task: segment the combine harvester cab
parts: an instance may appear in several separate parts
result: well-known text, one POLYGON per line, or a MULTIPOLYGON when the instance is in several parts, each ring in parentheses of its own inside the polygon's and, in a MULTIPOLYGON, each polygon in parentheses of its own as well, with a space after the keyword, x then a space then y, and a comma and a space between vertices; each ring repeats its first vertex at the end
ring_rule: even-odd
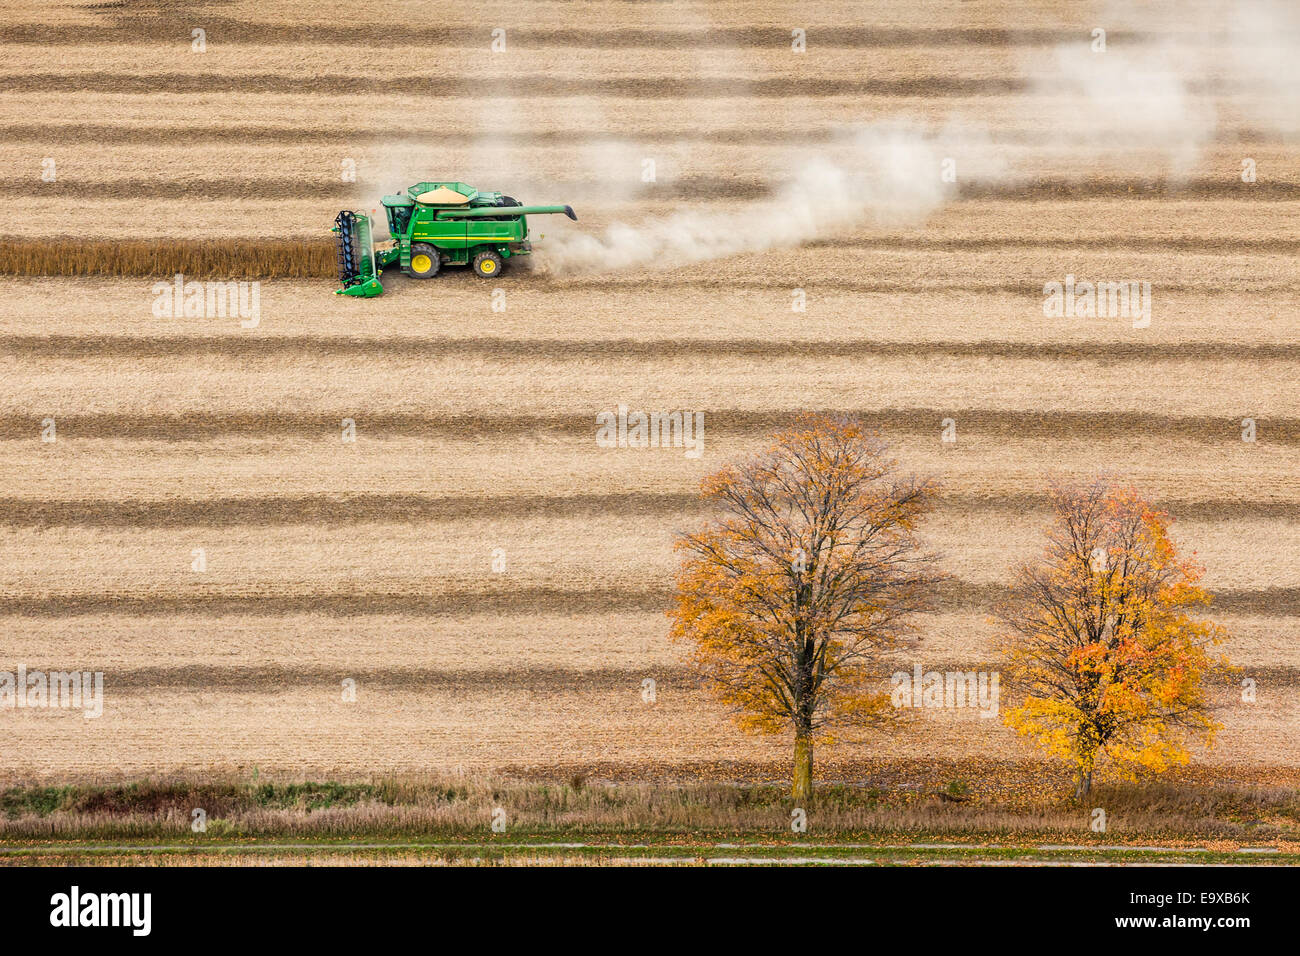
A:
POLYGON ((384 196, 382 201, 392 239, 376 248, 370 217, 346 211, 339 214, 333 231, 337 235, 340 278, 343 283, 337 294, 367 297, 383 293, 378 278, 384 269, 396 264, 408 275, 422 280, 434 277, 444 265, 469 265, 482 278, 496 277, 510 257, 531 254, 527 215, 563 213, 573 220, 578 219, 570 205, 526 206, 500 193, 483 193, 461 182, 425 182, 416 184, 404 194, 384 196))

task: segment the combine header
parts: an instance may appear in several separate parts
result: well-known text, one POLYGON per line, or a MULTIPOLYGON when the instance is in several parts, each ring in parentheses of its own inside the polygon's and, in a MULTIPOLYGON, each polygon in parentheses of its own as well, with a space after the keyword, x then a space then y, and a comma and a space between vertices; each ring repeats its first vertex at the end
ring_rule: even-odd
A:
POLYGON ((423 182, 410 187, 407 193, 382 197, 391 240, 376 245, 370 217, 350 211, 339 212, 332 230, 337 237, 339 276, 342 286, 335 294, 365 297, 379 296, 384 290, 378 279, 384 269, 397 264, 406 275, 421 279, 433 278, 444 265, 470 265, 479 277, 494 278, 510 257, 531 254, 526 215, 562 213, 577 221, 571 205, 525 206, 500 193, 485 193, 459 182, 423 182))

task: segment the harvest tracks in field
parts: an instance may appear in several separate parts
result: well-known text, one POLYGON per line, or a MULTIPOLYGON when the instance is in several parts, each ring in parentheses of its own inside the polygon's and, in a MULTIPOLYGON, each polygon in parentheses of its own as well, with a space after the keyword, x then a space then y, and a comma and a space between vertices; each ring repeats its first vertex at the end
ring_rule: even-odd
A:
MULTIPOLYGON (((346 27, 240 0, 208 12, 172 7, 145 18, 110 7, 60 11, 20 2, 0 32, 5 225, 0 306, 0 599, 10 661, 105 667, 106 716, 74 729, 58 715, 5 715, 14 779, 259 767, 264 774, 602 762, 629 775, 649 766, 784 760, 782 747, 741 735, 695 687, 666 637, 673 534, 699 519, 698 479, 807 409, 855 412, 947 487, 932 527, 956 576, 922 630, 926 663, 990 662, 993 636, 984 618, 1013 560, 1037 544, 1046 474, 1108 469, 1130 476, 1179 519, 1174 535, 1209 566, 1206 583, 1235 636, 1227 651, 1260 686, 1257 705, 1218 685, 1226 728, 1213 768, 1300 766, 1295 690, 1300 672, 1300 402, 1294 388, 1300 158, 1233 83, 1187 78, 1218 114, 1189 167, 1174 173, 1121 137, 1086 150, 1047 119, 1070 115, 1022 62, 1090 32, 1067 3, 1045 5, 1011 28, 993 0, 962 4, 962 25, 936 27, 934 5, 880 5, 872 26, 855 3, 820 7, 804 56, 791 53, 786 10, 766 0, 719 5, 492 3, 391 31, 358 6, 346 27), (425 285, 396 276, 379 303, 336 302, 328 224, 341 204, 362 210, 405 183, 442 174, 581 204, 584 232, 676 214, 723 218, 780 195, 810 153, 843 162, 848 127, 897 118, 940 127, 952 115, 982 126, 957 146, 993 140, 1026 174, 976 182, 961 159, 949 201, 915 224, 868 221, 838 234, 683 265, 576 274, 539 269, 503 277, 506 311, 492 311, 493 284, 450 275, 425 285), (705 459, 597 448, 594 413, 620 403, 705 410, 705 459), (150 286, 175 277, 262 281, 262 323, 254 330, 227 319, 152 316, 150 286), (1044 284, 1071 276, 1151 282, 1152 324, 1044 317, 1044 284), (385 63, 405 49, 438 50, 438 62, 394 80, 385 63), (494 56, 483 24, 502 23, 509 52, 494 56), (660 680, 653 708, 639 696, 644 678, 660 680), (190 52, 192 28, 207 29, 207 53, 190 52), (1245 157, 1259 163, 1256 183, 1239 177, 1245 157), (354 705, 338 693, 348 677, 359 685, 354 705), (1242 441, 1243 418, 1258 424, 1258 441, 1242 441), (435 119, 459 116, 454 138, 435 119)), ((909 730, 846 745, 849 756, 1015 757, 1025 752, 1004 727, 925 713, 909 730)), ((1190 39, 1172 6, 1165 28, 1110 30, 1116 51, 1190 39)))

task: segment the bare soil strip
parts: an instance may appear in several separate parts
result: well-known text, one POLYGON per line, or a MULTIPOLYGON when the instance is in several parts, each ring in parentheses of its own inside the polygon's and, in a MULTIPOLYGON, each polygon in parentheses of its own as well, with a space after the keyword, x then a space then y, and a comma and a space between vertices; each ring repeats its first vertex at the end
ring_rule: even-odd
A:
POLYGON ((540 495, 496 499, 479 496, 439 497, 410 493, 331 494, 160 501, 100 500, 55 501, 48 499, 0 498, 0 525, 12 527, 74 525, 92 527, 230 527, 244 525, 296 524, 341 525, 391 520, 397 514, 404 521, 480 518, 575 517, 599 516, 613 510, 625 515, 687 514, 700 511, 698 496, 690 493, 627 493, 540 495))
MULTIPOLYGON (((344 409, 334 413, 214 412, 197 411, 168 414, 69 414, 58 417, 59 438, 149 439, 174 442, 188 442, 235 435, 257 438, 280 436, 337 437, 342 418, 358 418, 357 409, 344 409)), ((1025 410, 1021 411, 961 409, 962 434, 1017 439, 1037 438, 1056 439, 1076 433, 1095 440, 1156 435, 1208 442, 1240 441, 1240 420, 1230 416, 1178 416, 1150 413, 1025 410)), ((376 411, 359 415, 368 434, 377 437, 455 437, 575 435, 590 437, 595 431, 594 416, 446 414, 435 416, 376 411)), ((948 413, 940 408, 871 409, 793 408, 754 410, 720 409, 708 411, 710 433, 755 435, 786 427, 802 411, 851 414, 879 431, 934 436, 937 422, 948 413)), ((10 412, 0 415, 0 440, 31 441, 37 438, 40 416, 10 412)), ((1267 442, 1285 445, 1300 444, 1300 418, 1267 417, 1267 442)))
MULTIPOLYGON (((266 693, 289 687, 299 688, 322 686, 333 690, 345 675, 368 689, 439 690, 465 690, 489 688, 543 697, 587 691, 600 692, 624 691, 639 687, 646 676, 646 668, 593 667, 567 668, 549 666, 501 667, 483 666, 462 670, 414 666, 374 668, 356 667, 350 661, 333 664, 294 665, 204 666, 113 668, 111 685, 114 692, 146 694, 156 689, 228 689, 251 693, 266 693)), ((654 668, 655 682, 660 689, 692 687, 696 682, 688 668, 658 664, 654 668)), ((1295 684, 1300 671, 1274 667, 1268 679, 1295 684)), ((28 663, 28 671, 38 668, 38 661, 28 663)), ((1252 676, 1262 676, 1258 670, 1252 670, 1252 676)))
MULTIPOLYGON (((570 96, 705 99, 733 96, 770 98, 845 96, 948 97, 990 97, 1034 92, 1035 86, 1027 80, 1007 77, 959 78, 940 75, 894 80, 889 79, 773 77, 760 79, 647 77, 564 78, 546 75, 516 75, 493 80, 493 95, 520 99, 566 97, 570 96)), ((303 90, 303 78, 274 74, 224 74, 42 73, 38 74, 0 74, 0 91, 55 93, 98 92, 121 94, 179 93, 217 93, 290 94, 303 90)), ((384 79, 337 74, 312 76, 310 83, 314 92, 326 95, 386 95, 399 94, 472 99, 482 92, 481 82, 452 76, 413 76, 398 74, 384 79)), ((1232 93, 1230 88, 1209 86, 1199 91, 1211 95, 1232 93)))
MULTIPOLYGON (((18 616, 51 618, 109 613, 148 616, 200 613, 210 615, 240 614, 267 617, 309 612, 345 617, 398 614, 425 617, 438 617, 471 611, 489 613, 517 613, 523 611, 560 611, 573 614, 603 614, 613 611, 661 611, 667 609, 671 596, 665 589, 598 588, 575 591, 550 588, 519 588, 501 592, 381 593, 327 591, 314 593, 225 595, 89 593, 40 596, 7 595, 2 599, 6 613, 18 616)), ((1300 588, 1296 591, 1295 605, 1300 608, 1300 588)))
POLYGON ((1197 341, 1154 343, 1105 341, 1060 342, 811 340, 807 341, 773 341, 737 338, 719 339, 512 339, 499 337, 300 335, 252 336, 224 335, 0 335, 0 354, 23 358, 74 358, 129 359, 174 356, 241 358, 257 356, 352 355, 434 358, 446 356, 544 359, 558 361, 607 356, 656 358, 747 357, 980 357, 1018 359, 1160 362, 1198 360, 1300 361, 1300 343, 1197 341))
MULTIPOLYGON (((96 124, 29 123, 0 125, 0 141, 83 145, 88 142, 109 145, 163 144, 198 145, 236 141, 251 144, 322 145, 335 147, 340 143, 363 143, 390 146, 401 144, 425 144, 446 132, 440 129, 409 127, 405 129, 359 129, 343 127, 321 127, 309 129, 254 125, 194 129, 180 126, 135 126, 96 124)), ((777 141, 801 144, 825 142, 835 135, 831 130, 730 128, 722 129, 679 129, 655 132, 655 141, 701 143, 720 145, 767 145, 777 141)), ((495 143, 518 147, 561 146, 627 142, 627 133, 591 130, 502 130, 493 134, 495 143)), ((1232 134, 1232 143, 1259 137, 1268 137, 1268 133, 1243 131, 1232 134)))
MULTIPOLYGON (((845 248, 879 250, 885 249, 927 251, 980 251, 1024 248, 1103 251, 1112 252, 1126 251, 1150 253, 1173 252, 1215 253, 1231 255, 1262 255, 1300 252, 1300 240, 1281 236, 1262 239, 1200 235, 1133 236, 1129 235, 1045 237, 991 236, 941 236, 937 237, 896 235, 885 237, 846 237, 842 240, 826 240, 809 243, 807 248, 845 248)), ((1016 196, 1004 196, 1002 200, 1014 200, 1016 196)))
MULTIPOLYGON (((574 590, 533 586, 505 591, 381 592, 328 590, 314 592, 249 594, 73 593, 39 595, 5 593, 2 598, 6 613, 20 617, 55 618, 109 613, 137 616, 200 614, 213 616, 238 614, 269 617, 308 612, 347 617, 402 614, 407 616, 436 617, 467 613, 544 613, 599 614, 634 611, 667 611, 673 596, 668 588, 595 587, 574 590)), ((1215 609, 1225 613, 1271 615, 1300 615, 1300 587, 1275 587, 1257 590, 1215 589, 1215 609)), ((1007 595, 1005 586, 951 580, 936 591, 939 605, 947 611, 991 609, 1007 595)))
MULTIPOLYGON (((925 281, 904 278, 876 281, 866 281, 832 275, 816 282, 817 289, 826 293, 916 295, 931 293, 965 293, 1018 296, 1033 300, 1033 306, 1040 309, 1043 298, 1043 282, 1023 281, 1002 282, 963 278, 954 280, 936 279, 925 281)), ((653 293, 677 289, 697 289, 706 285, 716 289, 737 292, 783 292, 788 296, 791 285, 789 278, 754 280, 742 274, 716 275, 709 280, 675 278, 671 274, 656 278, 623 278, 615 275, 565 280, 564 287, 571 289, 604 289, 653 293)), ((1200 281, 1160 281, 1159 288, 1163 294, 1227 294, 1234 288, 1243 293, 1300 293, 1300 282, 1272 279, 1265 273, 1261 273, 1248 284, 1228 282, 1216 277, 1208 277, 1200 281)))
MULTIPOLYGON (((344 27, 315 22, 295 25, 246 21, 202 15, 202 21, 212 41, 235 45, 336 45, 381 48, 419 46, 485 47, 485 30, 474 25, 437 27, 403 23, 401 30, 362 22, 344 27)), ((700 50, 754 46, 789 45, 789 30, 775 27, 716 27, 709 29, 538 28, 525 26, 511 30, 511 43, 521 48, 641 48, 665 50, 700 50)), ((873 49, 892 47, 971 46, 1012 47, 1053 46, 1062 41, 1060 29, 924 28, 891 28, 836 25, 806 28, 810 43, 830 48, 873 49)), ((90 47, 140 43, 143 39, 172 35, 187 37, 193 25, 190 19, 161 16, 119 17, 109 14, 101 25, 50 27, 33 23, 14 24, 0 30, 0 43, 75 44, 90 47)), ((1107 33, 1111 43, 1150 43, 1180 36, 1200 42, 1222 42, 1211 33, 1156 33, 1117 29, 1107 33)))
MULTIPOLYGON (((442 129, 410 126, 398 129, 342 127, 307 128, 269 125, 235 125, 207 128, 172 125, 120 125, 79 123, 31 122, 0 124, 0 142, 25 142, 61 145, 122 145, 159 144, 192 146, 238 142, 247 144, 336 146, 340 143, 378 144, 387 147, 412 144, 423 145, 444 134, 442 129)), ((808 128, 776 127, 654 129, 655 142, 766 146, 779 143, 802 146, 831 142, 841 134, 829 127, 808 128)), ((573 129, 494 130, 493 141, 503 146, 520 147, 577 146, 628 142, 629 132, 573 129)), ((1275 131, 1244 128, 1216 131, 1214 145, 1285 145, 1286 138, 1275 131)), ((1029 130, 998 129, 998 140, 1005 143, 1053 145, 1057 140, 1048 135, 1029 130)))
MULTIPOLYGON (((112 693, 147 695, 156 690, 226 690, 244 693, 269 693, 288 688, 300 689, 318 687, 334 690, 345 675, 373 692, 380 689, 410 691, 459 690, 472 693, 486 689, 524 693, 537 697, 569 695, 585 692, 612 693, 639 687, 651 671, 659 693, 699 694, 699 679, 689 666, 661 662, 639 667, 554 667, 528 663, 512 666, 448 669, 420 666, 395 666, 376 669, 356 666, 352 661, 341 660, 334 664, 288 665, 208 665, 113 667, 111 675, 112 693)), ((933 653, 925 655, 924 669, 941 673, 998 670, 997 657, 948 659, 933 653)), ((1300 687, 1300 667, 1258 666, 1249 668, 1249 676, 1272 690, 1300 687)), ((886 679, 895 667, 912 668, 913 657, 893 656, 878 661, 878 677, 886 679)), ((1217 675, 1206 681, 1209 686, 1240 688, 1240 674, 1217 675)), ((30 658, 25 661, 28 672, 40 669, 60 670, 59 661, 30 658)))
MULTIPOLYGON (((362 186, 324 176, 318 179, 299 177, 244 177, 175 181, 124 178, 65 180, 54 183, 34 183, 29 180, 0 180, 0 195, 70 200, 143 199, 154 201, 197 199, 326 199, 374 202, 374 197, 362 186)), ((1038 202, 1049 199, 1076 200, 1103 199, 1122 193, 1133 199, 1234 199, 1246 202, 1289 202, 1300 199, 1300 183, 1281 181, 1247 183, 1206 177, 1186 180, 1090 178, 1082 180, 1044 177, 1010 184, 964 183, 954 191, 958 199, 1038 202)), ((1295 250, 1295 239, 1230 239, 1199 237, 1139 237, 1118 236, 1081 239, 1048 237, 1040 241, 1021 237, 887 238, 844 238, 808 244, 846 248, 883 249, 899 248, 981 250, 1021 246, 1039 248, 1088 248, 1110 250, 1265 252, 1276 254, 1295 250)), ((782 183, 760 179, 700 174, 684 176, 660 183, 633 185, 627 191, 627 201, 752 200, 779 196, 782 183)), ((514 178, 511 187, 520 193, 585 189, 588 183, 514 178)))
MULTIPOLYGON (((333 241, 316 235, 295 239, 239 238, 197 239, 98 239, 61 236, 41 238, 18 237, 0 238, 0 275, 63 277, 96 276, 166 278, 179 272, 193 278, 270 279, 312 278, 331 281, 337 274, 333 241)), ((1185 237, 1053 239, 948 237, 936 239, 897 236, 814 243, 813 248, 878 252, 975 252, 1024 249, 1089 250, 1100 252, 1179 253, 1237 256, 1268 253, 1275 255, 1300 253, 1300 239, 1251 240, 1185 237)), ((193 183, 116 182, 111 185, 76 184, 53 191, 69 199, 79 193, 101 199, 109 192, 115 199, 142 198, 165 200, 220 198, 227 189, 231 198, 262 199, 284 198, 272 181, 228 181, 193 183)), ((871 282, 833 276, 815 283, 820 291, 918 293, 952 290, 1042 297, 1042 283, 935 280, 921 285, 914 281, 871 282)), ((669 200, 734 195, 730 198, 753 199, 767 194, 768 186, 757 182, 732 182, 700 177, 658 187, 669 200)), ((667 276, 661 279, 628 279, 615 276, 559 281, 538 277, 533 287, 581 289, 601 284, 632 290, 664 285, 680 288, 701 283, 667 276)), ((788 288, 789 281, 778 277, 766 282, 729 276, 711 280, 713 284, 738 290, 788 288)), ((370 200, 348 184, 328 184, 321 187, 340 206, 361 205, 370 200)), ((1296 285, 1262 274, 1250 281, 1251 290, 1295 291, 1296 285)), ((1276 192, 1300 194, 1299 183, 1264 187, 1259 199, 1287 199, 1276 192)), ((1161 294, 1206 290, 1203 285, 1160 281, 1161 294)), ((31 194, 30 184, 0 182, 0 193, 31 194)), ((1235 186, 1217 184, 1210 189, 1217 194, 1236 192, 1235 186)), ((1033 198, 1010 191, 1000 199, 1033 198)), ((291 193, 305 189, 302 183, 293 183, 291 193)))
MULTIPOLYGON (((257 178, 239 177, 185 181, 115 178, 102 181, 83 180, 34 185, 26 181, 0 181, 0 195, 22 196, 39 195, 51 199, 143 199, 153 201, 196 199, 329 199, 362 203, 368 206, 377 200, 365 187, 326 176, 319 179, 262 177, 257 178)), ((669 201, 724 198, 728 199, 753 200, 770 194, 770 185, 762 180, 701 176, 684 176, 673 181, 642 186, 632 196, 653 197, 669 201)), ((571 184, 550 182, 546 184, 517 181, 510 187, 521 193, 546 189, 559 193, 575 187, 571 184)), ((1256 198, 1287 198, 1275 193, 1283 184, 1262 187, 1256 198)))
MULTIPOLYGON (((402 521, 432 521, 490 517, 503 519, 596 517, 613 512, 629 517, 696 518, 709 511, 694 492, 621 492, 499 497, 475 496, 438 496, 407 492, 339 493, 145 500, 122 497, 114 499, 68 499, 0 497, 0 527, 197 528, 312 524, 324 527, 379 523, 400 515, 402 521)), ((1300 518, 1300 502, 1292 500, 1229 498, 1152 502, 1175 512, 1181 521, 1229 521, 1244 518, 1286 520, 1300 518)), ((944 495, 941 510, 955 508, 974 513, 1016 515, 1039 512, 1046 518, 1050 507, 1046 495, 1027 494, 944 495)))
MULTIPOLYGON (((543 74, 504 76, 493 81, 493 95, 520 99, 582 96, 605 97, 707 99, 730 97, 768 98, 879 97, 939 99, 982 98, 1016 95, 1049 97, 1055 92, 1069 92, 1068 86, 1056 91, 1040 82, 1018 77, 954 77, 940 74, 902 78, 784 77, 628 77, 566 78, 543 74)), ((132 73, 97 72, 80 74, 60 73, 0 74, 0 91, 30 93, 100 92, 118 94, 187 93, 293 94, 302 91, 303 79, 274 73, 232 75, 179 73, 144 75, 132 73)), ((373 77, 336 74, 312 76, 311 88, 323 95, 414 95, 472 99, 482 92, 480 81, 442 75, 373 77)), ((1233 96, 1251 92, 1250 88, 1220 80, 1187 81, 1188 91, 1197 96, 1233 96)))

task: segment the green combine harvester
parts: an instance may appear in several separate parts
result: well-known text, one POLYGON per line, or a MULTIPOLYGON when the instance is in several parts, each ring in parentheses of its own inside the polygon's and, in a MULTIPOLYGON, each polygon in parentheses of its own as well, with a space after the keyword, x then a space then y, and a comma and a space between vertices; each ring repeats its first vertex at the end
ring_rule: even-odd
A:
POLYGON ((471 265, 476 274, 487 279, 497 276, 508 258, 531 253, 526 215, 563 213, 576 222, 576 213, 569 205, 523 206, 514 199, 497 192, 481 192, 461 182, 422 182, 411 187, 403 194, 383 196, 391 241, 375 245, 371 217, 346 210, 338 214, 332 231, 337 237, 339 277, 343 285, 335 294, 364 297, 378 296, 384 291, 378 277, 396 262, 405 274, 421 280, 434 277, 444 265, 471 265))

